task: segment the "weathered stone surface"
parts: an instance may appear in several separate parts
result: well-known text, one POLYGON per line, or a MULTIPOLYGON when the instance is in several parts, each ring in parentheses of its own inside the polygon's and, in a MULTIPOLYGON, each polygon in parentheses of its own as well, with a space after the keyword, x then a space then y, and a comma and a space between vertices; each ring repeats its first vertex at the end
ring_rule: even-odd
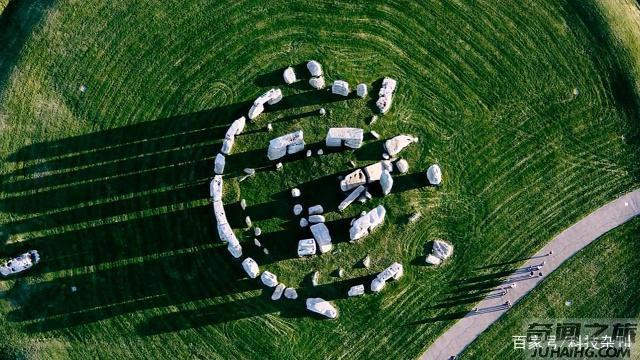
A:
POLYGON ((267 152, 267 157, 271 160, 275 160, 281 158, 287 154, 291 154, 296 153, 303 150, 305 145, 304 141, 303 130, 298 130, 298 131, 291 133, 275 138, 270 141, 269 146, 267 152))
POLYGON ((272 300, 275 301, 280 300, 284 291, 286 287, 283 283, 279 283, 275 288, 273 293, 271 297, 272 300))
POLYGON ((291 67, 289 67, 285 69, 283 73, 283 78, 286 84, 291 84, 297 81, 296 75, 294 69, 291 67))
POLYGON ((427 178, 430 184, 435 185, 440 185, 442 180, 442 174, 439 165, 435 164, 429 167, 426 172, 427 178))
POLYGON ((284 291, 284 297, 288 299, 297 299, 298 297, 297 291, 293 288, 286 288, 284 291))
POLYGON ((360 148, 363 142, 364 132, 362 128, 355 128, 343 127, 341 128, 330 128, 327 133, 325 140, 326 146, 331 147, 338 147, 345 146, 354 149, 360 148))
POLYGON ((393 167, 390 161, 386 160, 382 160, 382 161, 372 164, 368 166, 363 169, 364 173, 366 176, 366 181, 369 183, 379 181, 382 174, 383 170, 387 170, 392 173, 393 167))
POLYGON ((210 183, 210 197, 215 201, 221 201, 222 199, 222 191, 223 179, 221 175, 216 175, 212 180, 210 183))
POLYGON ((382 114, 386 114, 392 105, 393 95, 395 91, 397 83, 394 79, 386 77, 383 80, 382 86, 379 92, 379 97, 376 103, 376 105, 379 109, 382 114))
POLYGON ((368 255, 362 260, 362 264, 365 268, 369 268, 370 266, 370 264, 371 260, 369 255, 368 255))
POLYGON ((315 239, 311 238, 309 239, 304 239, 299 241, 298 244, 297 253, 299 257, 315 255, 317 251, 317 249, 315 239))
POLYGON ((338 312, 336 308, 330 303, 321 298, 306 298, 306 306, 309 311, 319 314, 331 319, 334 319, 338 317, 338 312))
POLYGON ((318 76, 320 77, 314 77, 310 78, 308 82, 311 87, 317 90, 320 90, 325 88, 326 84, 325 79, 323 76, 318 76))
POLYGON ((320 205, 317 205, 309 207, 308 212, 309 216, 310 215, 322 214, 324 211, 323 207, 320 205))
POLYGON ((362 98, 366 97, 366 96, 368 92, 367 85, 363 83, 359 84, 358 84, 356 88, 357 96, 362 98))
POLYGON ((385 141, 384 146, 390 156, 394 156, 401 152, 404 148, 413 143, 418 143, 418 138, 410 135, 406 135, 402 134, 394 137, 385 141))
POLYGON ((393 185, 393 179, 391 175, 388 170, 385 169, 382 173, 380 180, 380 182, 382 190, 383 195, 387 195, 391 192, 393 185))
POLYGON ((437 266, 441 264, 442 262, 442 260, 435 256, 431 254, 430 254, 426 256, 425 262, 428 264, 437 266))
POLYGON ((351 287, 348 292, 348 296, 351 297, 363 295, 365 293, 365 289, 364 285, 360 284, 361 285, 356 285, 351 287))
POLYGON ((442 240, 434 240, 432 251, 432 254, 436 257, 442 260, 444 260, 451 256, 453 252, 453 246, 450 244, 442 240))
POLYGON ((396 167, 399 173, 403 174, 407 173, 409 169, 409 165, 407 161, 404 159, 399 159, 395 164, 396 167))
POLYGON ((384 206, 380 205, 370 211, 366 214, 355 220, 352 224, 350 230, 350 240, 353 241, 357 240, 363 237, 382 223, 384 220, 386 213, 384 206))
POLYGON ((376 276, 373 280, 371 284, 371 290, 374 292, 378 292, 382 290, 388 280, 392 279, 396 280, 400 278, 403 274, 403 266, 399 263, 395 262, 387 268, 376 276))
POLYGON ((242 266, 245 271, 250 278, 256 278, 259 274, 260 273, 258 263, 257 265, 256 261, 249 257, 248 257, 242 261, 242 266))
POLYGON ((349 85, 346 81, 340 80, 335 80, 332 85, 332 86, 331 90, 333 94, 336 94, 344 96, 348 96, 350 91, 349 89, 349 85))
POLYGON ((313 225, 310 227, 311 231, 321 253, 325 253, 331 251, 333 247, 332 244, 332 240, 328 229, 324 223, 319 223, 313 225))
POLYGON ((218 153, 215 158, 214 163, 214 170, 215 174, 220 175, 224 173, 225 163, 225 157, 222 153, 218 153))
POLYGON ((318 223, 324 223, 325 221, 325 217, 322 215, 310 215, 308 219, 309 223, 313 224, 318 223))
POLYGON ((342 191, 348 191, 352 189, 356 188, 367 183, 367 177, 362 169, 357 169, 347 175, 344 179, 340 181, 340 187, 342 191))
POLYGON ((269 287, 273 287, 277 286, 278 282, 277 276, 269 271, 265 271, 261 274, 260 278, 262 282, 264 285, 269 287))
POLYGON ((366 188, 365 187, 361 185, 354 190, 339 204, 338 209, 339 211, 343 211, 345 209, 351 204, 364 192, 366 188))
POLYGON ((314 60, 310 60, 307 64, 307 68, 312 76, 315 77, 322 76, 323 72, 322 67, 320 63, 314 60))

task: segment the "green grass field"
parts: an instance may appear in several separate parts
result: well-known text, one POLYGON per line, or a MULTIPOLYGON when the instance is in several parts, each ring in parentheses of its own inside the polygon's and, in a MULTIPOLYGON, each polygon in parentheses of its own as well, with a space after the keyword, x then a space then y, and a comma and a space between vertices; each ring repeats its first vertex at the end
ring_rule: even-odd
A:
MULTIPOLYGON (((453 293, 472 293, 478 289, 455 284, 473 274, 508 270, 585 214, 640 184, 636 52, 622 37, 599 4, 588 1, 461 1, 387 2, 319 1, 221 2, 164 0, 92 2, 11 0, 0 17, 0 189, 0 253, 6 257, 34 247, 44 258, 37 268, 19 278, 0 282, 0 348, 6 358, 264 358, 297 359, 416 357, 472 303, 445 301, 453 293), (264 171, 240 184, 242 168, 267 166, 266 149, 269 138, 302 127, 307 143, 316 149, 331 125, 362 127, 390 137, 402 132, 417 135, 421 141, 401 154, 410 162, 409 175, 398 177, 392 195, 327 216, 337 245, 337 253, 309 259, 295 258, 295 243, 304 236, 291 213, 290 187, 301 187, 304 205, 320 203, 333 210, 341 198, 336 177, 350 170, 349 159, 362 166, 380 159, 381 142, 369 138, 362 149, 287 161, 282 172, 264 171), (307 315, 301 302, 272 302, 257 282, 243 278, 243 272, 217 240, 208 191, 215 156, 228 123, 247 111, 254 97, 277 85, 286 94, 282 103, 247 127, 227 161, 225 192, 228 216, 245 242, 245 252, 305 296, 321 296, 335 301, 342 315, 335 321, 322 321, 307 315), (302 84, 283 86, 281 69, 312 59, 322 62, 328 79, 371 83, 373 95, 383 75, 399 80, 393 109, 370 128, 371 99, 339 99, 302 84), (405 264, 405 276, 378 295, 347 300, 345 290, 397 260, 405 264), (385 225, 356 245, 345 242, 349 217, 383 203, 389 212, 385 225), (436 271, 424 266, 425 244, 437 236, 455 244, 454 257, 436 271), (251 235, 242 231, 241 197, 248 201, 247 213, 264 232, 261 240, 271 251, 266 256, 253 247, 251 235), (443 166, 444 184, 439 188, 425 187, 424 170, 435 161, 443 166), (307 275, 320 269, 322 286, 311 288, 307 275), (366 253, 372 256, 372 269, 353 267, 366 253), (408 226, 407 216, 418 209, 423 215, 420 222, 408 226), (346 269, 345 280, 330 275, 340 266, 346 269), (326 118, 313 115, 322 106, 331 112, 326 118), (274 133, 262 131, 268 122, 273 123, 274 133)), ((612 262, 629 260, 620 251, 607 259, 612 262)))

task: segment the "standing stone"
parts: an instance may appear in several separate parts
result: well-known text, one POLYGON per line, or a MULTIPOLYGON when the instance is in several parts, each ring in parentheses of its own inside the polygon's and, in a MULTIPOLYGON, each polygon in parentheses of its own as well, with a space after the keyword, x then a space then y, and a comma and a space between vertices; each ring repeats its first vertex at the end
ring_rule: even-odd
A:
POLYGON ((248 216, 246 216, 245 219, 245 223, 248 228, 250 228, 252 226, 252 222, 250 217, 248 216))
POLYGON ((305 218, 301 218, 299 224, 301 228, 304 228, 308 226, 309 224, 308 220, 305 218))
POLYGON ((404 159, 400 159, 395 163, 396 167, 401 174, 403 174, 407 173, 409 169, 409 165, 407 161, 404 159))
POLYGON ((387 195, 390 193, 393 186, 393 179, 391 175, 387 169, 383 170, 382 174, 380 178, 380 182, 382 189, 383 195, 387 195))
POLYGON ((255 227, 254 230, 254 235, 256 236, 260 236, 262 232, 261 233, 261 228, 257 227, 255 227))
POLYGON ((303 210, 303 209, 302 205, 298 204, 296 204, 295 206, 294 204, 293 212, 295 216, 297 216, 301 214, 303 210))
POLYGON ((222 153, 218 153, 215 158, 214 165, 214 170, 215 174, 220 175, 224 173, 225 163, 225 157, 222 153))
POLYGON ((319 284, 319 278, 320 274, 319 271, 315 271, 312 275, 311 279, 313 287, 314 286, 318 286, 319 284))
POLYGON ((247 206, 246 200, 243 198, 242 200, 241 198, 240 205, 242 210, 245 210, 247 206))
POLYGON ((293 188, 291 191, 291 193, 292 197, 296 198, 300 196, 301 195, 301 191, 297 188, 293 188))

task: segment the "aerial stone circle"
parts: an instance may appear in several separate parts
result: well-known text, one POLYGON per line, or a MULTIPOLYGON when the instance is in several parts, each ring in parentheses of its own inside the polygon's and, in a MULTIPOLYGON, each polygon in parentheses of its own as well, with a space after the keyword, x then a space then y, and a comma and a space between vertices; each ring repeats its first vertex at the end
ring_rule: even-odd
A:
MULTIPOLYGON (((338 207, 340 213, 357 200, 365 202, 373 197, 366 188, 377 181, 382 189, 383 197, 392 191, 394 163, 397 171, 404 175, 410 167, 406 160, 395 158, 404 148, 420 140, 412 135, 400 134, 384 142, 383 160, 353 171, 340 180, 340 189, 348 194, 338 207)), ((227 155, 231 154, 237 136, 243 132, 248 120, 243 116, 232 122, 224 137, 221 149, 214 159, 214 176, 210 183, 210 192, 219 239, 227 245, 227 250, 235 260, 243 257, 242 247, 228 221, 222 200, 224 171, 227 155)), ((331 235, 323 214, 325 210, 321 204, 307 208, 308 217, 302 217, 299 222, 300 227, 309 227, 312 238, 299 240, 297 250, 298 257, 329 253, 333 247, 331 235)), ((276 274, 268 271, 261 272, 258 264, 252 257, 245 257, 240 264, 248 277, 255 279, 259 277, 263 285, 274 290, 271 299, 275 301, 284 297, 294 301, 299 297, 296 289, 279 282, 276 274)), ((266 156, 269 160, 274 161, 305 150, 304 133, 302 129, 272 139, 269 143, 266 156)), ((382 204, 368 211, 364 211, 350 223, 349 239, 353 242, 366 236, 385 221, 386 209, 382 204)), ((356 149, 362 146, 365 131, 361 128, 341 127, 328 129, 325 141, 326 147, 356 149)), ((273 88, 261 95, 254 101, 246 116, 252 121, 265 111, 265 106, 275 105, 283 99, 282 90, 273 88)), ((375 276, 370 285, 370 292, 377 293, 382 291, 387 282, 402 277, 404 270, 402 263, 394 262, 375 276)), ((395 79, 384 77, 375 105, 382 116, 390 110, 397 84, 395 79)), ((442 240, 434 240, 431 253, 426 256, 426 264, 437 266, 453 254, 453 246, 442 240)), ((305 298, 306 309, 334 320, 338 315, 338 310, 332 303, 321 298, 305 298)), ((317 90, 324 89, 326 84, 321 63, 311 59, 306 65, 311 76, 308 82, 311 87, 317 90)), ((426 179, 430 185, 437 186, 442 183, 442 173, 439 165, 433 164, 426 170, 426 179)), ((348 82, 336 79, 331 86, 331 94, 348 97, 351 91, 348 82)), ((298 81, 293 67, 287 67, 283 73, 284 84, 290 85, 298 81)), ((365 295, 365 284, 351 286, 347 293, 349 297, 365 295)), ((367 84, 358 84, 356 90, 357 97, 364 98, 368 95, 367 84)), ((292 211, 295 216, 302 216, 304 209, 301 204, 295 204, 292 211)), ((242 181, 255 174, 255 169, 246 168, 242 181)), ((293 199, 302 196, 300 189, 295 188, 290 192, 293 199)), ((408 220, 414 223, 421 215, 417 211, 408 220)), ((253 227, 250 217, 246 215, 245 222, 248 228, 253 227)), ((367 269, 371 260, 368 255, 362 262, 367 269)), ((318 274, 317 270, 311 279, 316 286, 318 274)), ((262 230, 256 226, 253 233, 258 237, 262 230)), ((282 162, 275 164, 276 171, 283 167, 282 162)), ((241 199, 241 209, 246 209, 246 201, 241 199)), ((372 136, 377 139, 381 136, 371 130, 372 136)), ((256 246, 262 246, 257 238, 253 241, 256 246)), ((327 111, 323 108, 319 110, 322 117, 327 111)), ((311 150, 307 150, 307 157, 312 155, 311 150)), ((372 121, 377 121, 377 115, 373 115, 372 121)), ((269 123, 266 130, 273 131, 269 123)), ((321 148, 317 155, 324 154, 321 148)), ((340 278, 343 272, 340 268, 340 278)))

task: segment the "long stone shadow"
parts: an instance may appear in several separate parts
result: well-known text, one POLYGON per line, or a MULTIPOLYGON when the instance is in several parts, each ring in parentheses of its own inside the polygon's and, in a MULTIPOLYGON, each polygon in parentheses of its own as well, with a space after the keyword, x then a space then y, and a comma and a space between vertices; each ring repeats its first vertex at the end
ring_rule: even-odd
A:
POLYGON ((41 24, 48 10, 55 4, 55 0, 10 0, 0 14, 0 96, 4 91, 13 69, 18 62, 22 53, 22 50, 33 33, 41 24))
POLYGON ((264 290, 262 296, 218 304, 199 309, 166 314, 154 317, 139 325, 137 329, 140 335, 147 336, 223 323, 273 313, 279 312, 281 317, 299 317, 308 316, 320 319, 321 318, 305 310, 304 299, 308 297, 320 297, 329 301, 347 298, 347 291, 352 285, 364 284, 367 289, 375 274, 320 285, 315 287, 304 287, 298 290, 299 298, 296 300, 282 299, 278 301, 269 300, 273 289, 264 290))
MULTIPOLYGON (((2 253, 10 256, 32 248, 39 250, 43 259, 39 265, 20 277, 30 277, 52 272, 79 269, 82 275, 64 273, 54 280, 33 285, 18 281, 6 294, 21 306, 10 314, 9 320, 19 322, 32 321, 24 330, 37 332, 84 324, 132 312, 257 289, 257 282, 244 279, 238 261, 232 261, 223 245, 218 243, 209 196, 208 183, 213 174, 213 159, 219 150, 220 142, 230 122, 246 113, 251 102, 241 102, 211 109, 23 147, 8 157, 8 161, 24 163, 23 168, 2 178, 0 186, 4 196, 0 203, 2 210, 16 215, 14 220, 1 226, 2 237, 31 233, 31 237, 2 246, 2 253), (212 286, 204 285, 221 276, 229 280, 212 286)), ((229 155, 227 178, 255 158, 259 163, 270 165, 262 149, 229 155)), ((276 243, 284 236, 276 234, 266 234, 265 244, 273 247, 272 255, 264 260, 264 264, 288 258, 292 252, 278 251, 287 243, 276 243)), ((309 95, 299 94, 280 106, 278 110, 342 99, 338 97, 325 97, 319 101, 310 101, 309 95)), ((233 228, 241 228, 242 216, 229 216, 233 228)), ((245 236, 240 235, 248 255, 254 250, 245 236)))
POLYGON ((21 298, 24 291, 24 286, 18 291, 10 290, 7 295, 10 299, 14 297, 22 305, 7 315, 7 319, 14 322, 37 321, 26 326, 25 330, 31 332, 47 331, 90 323, 111 317, 157 307, 169 306, 204 299, 208 299, 258 289, 260 284, 249 279, 243 279, 242 268, 228 260, 228 254, 222 245, 165 257, 75 276, 71 276, 32 285, 25 285, 29 294, 28 298, 21 298), (211 284, 215 273, 215 278, 231 280, 223 282, 219 281, 213 287, 205 284, 211 284), (216 264, 215 268, 202 264, 216 264), (75 286, 76 292, 70 289, 75 286))

